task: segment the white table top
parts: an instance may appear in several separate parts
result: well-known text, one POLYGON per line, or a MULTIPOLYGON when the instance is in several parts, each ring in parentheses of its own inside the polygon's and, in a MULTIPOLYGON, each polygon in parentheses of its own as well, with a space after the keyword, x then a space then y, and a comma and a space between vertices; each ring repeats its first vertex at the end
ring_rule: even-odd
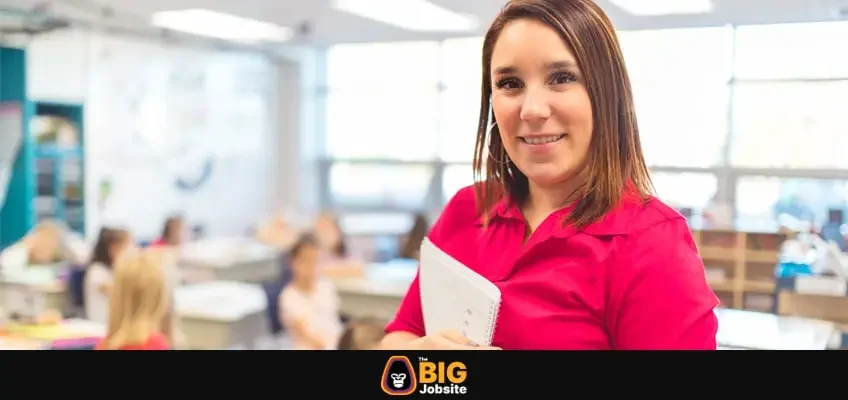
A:
POLYGON ((333 282, 340 294, 364 295, 394 297, 402 298, 406 293, 417 272, 417 264, 402 259, 401 261, 377 264, 372 264, 367 268, 365 277, 343 278, 334 278, 333 282))
POLYGON ((836 336, 841 334, 836 324, 818 320, 795 317, 778 316, 773 314, 739 310, 725 309, 719 309, 715 311, 719 319, 719 329, 717 340, 720 346, 748 349, 769 350, 825 350, 836 336))
POLYGON ((187 265, 193 267, 200 267, 222 269, 230 268, 241 264, 276 259, 279 254, 279 250, 250 239, 240 238, 212 238, 185 244, 181 247, 179 255, 180 265, 187 265))
POLYGON ((178 287, 175 292, 175 307, 178 316, 223 322, 234 322, 249 315, 264 311, 267 306, 267 299, 262 288, 258 285, 239 282, 217 281, 212 281, 178 287))

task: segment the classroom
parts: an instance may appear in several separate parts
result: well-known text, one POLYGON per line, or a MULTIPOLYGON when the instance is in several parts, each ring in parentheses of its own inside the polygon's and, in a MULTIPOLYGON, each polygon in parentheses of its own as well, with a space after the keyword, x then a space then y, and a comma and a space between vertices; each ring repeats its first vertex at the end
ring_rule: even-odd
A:
POLYGON ((837 350, 848 347, 848 163, 843 151, 848 84, 848 0, 338 0, 316 1, 272 0, 8 0, 0 4, 0 350, 279 350, 460 349, 466 346, 545 350, 600 349, 837 350), (670 333, 643 340, 636 332, 648 319, 617 317, 642 306, 682 321, 701 309, 707 345, 683 335, 696 329, 669 322, 670 333), (635 233, 652 212, 663 217, 662 227, 684 226, 670 242, 635 233), (623 262, 637 279, 608 266, 647 253, 665 260, 623 262), (634 286, 658 277, 670 281, 648 296, 634 286), (542 331, 586 329, 586 334, 532 336, 528 323, 542 331), (557 207, 537 212, 552 187, 560 187, 557 207), (579 312, 598 316, 593 332, 579 312), (525 235, 511 242, 506 234, 518 228, 525 235), (629 193, 643 193, 638 205, 629 193))

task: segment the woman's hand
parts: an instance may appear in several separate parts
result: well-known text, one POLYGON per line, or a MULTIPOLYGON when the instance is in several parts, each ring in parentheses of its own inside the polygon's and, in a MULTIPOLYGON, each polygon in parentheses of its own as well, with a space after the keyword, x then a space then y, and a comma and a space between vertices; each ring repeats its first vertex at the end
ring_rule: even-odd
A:
POLYGON ((453 330, 448 330, 434 334, 415 339, 409 342, 409 350, 502 350, 501 348, 492 346, 478 346, 474 345, 460 332, 453 330))

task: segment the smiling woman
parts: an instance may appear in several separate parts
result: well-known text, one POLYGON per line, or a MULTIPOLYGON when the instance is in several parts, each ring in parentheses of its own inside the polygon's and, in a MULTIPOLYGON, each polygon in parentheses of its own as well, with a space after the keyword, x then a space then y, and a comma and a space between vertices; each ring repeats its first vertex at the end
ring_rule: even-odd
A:
MULTIPOLYGON (((640 143, 630 84, 616 35, 608 18, 592 0, 512 0, 501 10, 485 36, 482 54, 483 73, 474 166, 478 183, 460 190, 450 201, 428 236, 432 243, 496 285, 502 293, 496 328, 490 349, 716 349, 717 320, 713 311, 718 300, 707 284, 702 263, 683 216, 652 196, 652 187, 640 143)), ((383 342, 385 347, 415 349, 478 349, 459 333, 425 331, 418 279, 414 280, 383 342)))

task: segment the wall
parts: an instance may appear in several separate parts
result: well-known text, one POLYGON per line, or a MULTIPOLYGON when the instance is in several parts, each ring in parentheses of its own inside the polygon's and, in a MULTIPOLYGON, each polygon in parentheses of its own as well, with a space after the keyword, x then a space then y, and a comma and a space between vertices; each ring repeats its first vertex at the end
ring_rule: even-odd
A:
MULTIPOLYGON (((278 166, 273 162, 277 145, 276 135, 296 133, 275 128, 279 84, 278 67, 263 56, 252 54, 225 53, 170 45, 126 37, 106 37, 91 32, 74 30, 39 36, 28 45, 29 55, 29 98, 85 103, 86 109, 86 159, 87 231, 94 235, 102 223, 126 225, 140 238, 156 237, 166 215, 176 212, 184 213, 192 222, 205 225, 210 235, 238 235, 276 208, 279 189, 274 187, 278 166), (180 181, 196 182, 211 168, 208 179, 196 188, 181 188, 180 181)), ((297 104, 297 99, 285 98, 287 102, 297 104)))

